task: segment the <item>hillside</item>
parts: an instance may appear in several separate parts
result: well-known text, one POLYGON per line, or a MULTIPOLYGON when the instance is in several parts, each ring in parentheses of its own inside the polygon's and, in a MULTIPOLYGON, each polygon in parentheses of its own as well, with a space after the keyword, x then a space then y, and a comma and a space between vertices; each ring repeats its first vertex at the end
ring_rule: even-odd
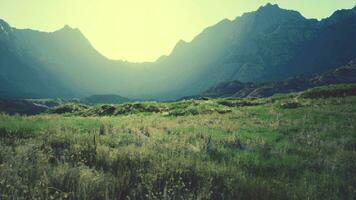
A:
POLYGON ((309 75, 324 72, 346 64, 350 60, 356 57, 355 37, 356 33, 356 8, 337 11, 331 16, 322 20, 306 19, 299 12, 283 9, 273 4, 267 4, 256 11, 245 14, 233 20, 224 20, 204 30, 190 42, 179 41, 169 56, 164 56, 152 63, 132 63, 121 61, 109 60, 96 51, 80 30, 67 26, 57 31, 50 33, 12 28, 5 22, 1 20, 0 41, 0 96, 7 97, 41 98, 72 97, 80 97, 98 94, 115 94, 135 99, 148 99, 171 100, 186 96, 200 94, 212 86, 222 82, 237 80, 243 82, 277 81, 297 75, 309 75))
POLYGON ((37 104, 26 100, 12 99, 6 99, 0 98, 0 113, 3 114, 8 114, 13 115, 17 114, 28 115, 34 115, 42 113, 48 110, 48 107, 44 105, 40 104, 37 104))
POLYGON ((354 59, 346 65, 327 72, 323 73, 319 75, 309 76, 299 76, 293 77, 283 81, 278 81, 255 83, 250 82, 246 83, 243 83, 239 81, 224 82, 212 87, 200 95, 188 97, 183 97, 186 99, 192 98, 207 97, 262 97, 268 97, 278 93, 286 93, 302 91, 310 88, 325 85, 345 83, 356 83, 356 63, 354 59))
POLYGON ((135 104, 89 106, 73 105, 52 109, 53 114, 46 113, 31 117, 0 115, 0 190, 2 199, 96 199, 252 199, 271 200, 294 199, 356 199, 355 169, 356 125, 356 85, 334 85, 315 88, 303 92, 276 96, 260 99, 227 98, 194 100, 171 103, 150 102, 135 104), (65 108, 69 111, 64 113, 57 112, 65 108))
POLYGON ((205 97, 196 99, 184 100, 166 103, 160 102, 146 102, 126 103, 115 105, 102 104, 96 105, 87 105, 76 103, 63 104, 49 109, 47 113, 54 114, 64 114, 67 116, 82 116, 86 117, 105 116, 115 116, 136 114, 145 113, 149 114, 155 113, 159 113, 165 116, 183 116, 207 114, 224 114, 232 112, 231 107, 244 107, 264 105, 271 105, 271 103, 279 102, 279 100, 288 99, 299 104, 299 100, 306 99, 312 99, 336 97, 356 96, 356 84, 335 84, 337 85, 332 85, 316 87, 311 88, 298 93, 277 94, 269 98, 260 98, 252 97, 242 98, 238 97, 218 98, 207 98, 205 97))
POLYGON ((4 98, 0 98, 0 113, 8 114, 13 115, 19 114, 20 115, 34 115, 42 113, 48 110, 48 109, 69 104, 97 105, 98 104, 120 104, 134 101, 118 95, 94 95, 81 98, 65 98, 29 99, 4 98))
POLYGON ((85 97, 80 99, 79 101, 80 103, 89 104, 119 104, 132 101, 132 100, 129 99, 121 96, 119 95, 90 95, 92 96, 85 97))

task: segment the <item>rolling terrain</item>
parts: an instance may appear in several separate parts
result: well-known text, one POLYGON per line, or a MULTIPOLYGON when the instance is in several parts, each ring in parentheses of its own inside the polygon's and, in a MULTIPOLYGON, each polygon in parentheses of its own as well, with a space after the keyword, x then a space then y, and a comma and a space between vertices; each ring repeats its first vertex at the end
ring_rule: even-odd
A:
POLYGON ((28 99, 6 98, 0 98, 0 113, 8 114, 13 115, 17 114, 24 115, 33 115, 42 113, 46 111, 51 108, 63 105, 70 104, 83 104, 87 105, 106 104, 119 104, 129 102, 133 102, 136 100, 131 100, 127 98, 116 95, 94 95, 81 98, 64 98, 42 99, 28 99))
POLYGON ((356 123, 356 85, 332 85, 310 89, 304 92, 276 95, 269 98, 226 98, 193 100, 169 103, 146 102, 131 104, 86 106, 75 104, 58 107, 40 115, 30 116, 16 116, 0 115, 0 183, 1 199, 176 199, 354 199, 356 195, 355 171, 356 123))
POLYGON ((235 81, 227 82, 220 83, 212 87, 200 95, 188 97, 184 97, 183 99, 195 98, 210 97, 242 97, 240 98, 249 97, 269 97, 275 94, 280 93, 285 93, 296 92, 305 90, 309 88, 320 86, 333 84, 352 83, 356 83, 356 60, 352 60, 346 65, 342 67, 337 68, 318 75, 310 76, 300 76, 292 77, 283 81, 274 81, 255 83, 251 82, 243 83, 239 81, 235 81))

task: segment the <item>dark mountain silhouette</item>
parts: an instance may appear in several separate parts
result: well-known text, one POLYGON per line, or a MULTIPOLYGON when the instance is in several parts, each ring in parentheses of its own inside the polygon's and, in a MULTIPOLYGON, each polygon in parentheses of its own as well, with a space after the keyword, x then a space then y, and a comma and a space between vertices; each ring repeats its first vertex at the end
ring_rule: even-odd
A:
POLYGON ((6 98, 0 97, 0 113, 4 113, 12 115, 16 114, 25 115, 33 115, 41 113, 51 108, 59 106, 79 104, 84 105, 108 104, 120 104, 134 101, 118 95, 94 95, 86 97, 80 98, 75 98, 61 99, 57 98, 51 99, 26 99, 6 98))
POLYGON ((118 95, 90 95, 92 96, 85 97, 80 99, 80 103, 92 105, 93 104, 119 104, 132 101, 132 100, 129 99, 118 95))
POLYGON ((299 76, 293 77, 283 81, 273 81, 258 83, 246 82, 248 83, 243 83, 239 81, 224 82, 216 85, 212 87, 200 95, 196 96, 188 97, 183 98, 185 99, 207 97, 268 97, 273 95, 277 93, 284 93, 297 92, 305 90, 309 88, 333 84, 350 83, 356 83, 356 59, 349 62, 346 66, 340 67, 330 71, 318 75, 306 77, 307 76, 299 76))
POLYGON ((12 28, 5 22, 1 20, 0 37, 0 96, 13 97, 79 97, 97 94, 116 94, 135 99, 158 99, 162 100, 173 99, 201 93, 217 83, 237 80, 243 82, 254 82, 279 81, 291 76, 316 74, 324 72, 345 64, 350 60, 356 57, 356 8, 337 11, 330 17, 322 20, 306 19, 298 12, 279 8, 277 5, 268 4, 253 12, 247 13, 233 20, 224 20, 206 29, 190 42, 179 41, 169 56, 163 56, 154 63, 132 63, 121 61, 109 60, 96 51, 79 30, 66 26, 60 30, 50 33, 12 28))
POLYGON ((6 99, 0 98, 0 112, 12 115, 18 114, 25 115, 33 115, 41 113, 47 110, 49 108, 44 105, 34 103, 26 100, 16 99, 6 99))

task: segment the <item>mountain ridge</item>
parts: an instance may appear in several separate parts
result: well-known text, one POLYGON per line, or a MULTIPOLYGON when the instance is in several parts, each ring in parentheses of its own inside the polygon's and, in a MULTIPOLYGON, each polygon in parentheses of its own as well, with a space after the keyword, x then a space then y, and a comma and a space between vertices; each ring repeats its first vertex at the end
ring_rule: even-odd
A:
POLYGON ((260 7, 257 11, 246 13, 232 20, 225 19, 214 25, 206 28, 189 42, 179 41, 170 54, 159 58, 156 62, 136 63, 108 59, 97 51, 84 36, 80 30, 66 26, 54 32, 47 33, 25 29, 14 29, 9 42, 5 42, 4 37, 0 37, 0 42, 10 48, 3 48, 3 59, 12 58, 9 54, 16 53, 12 61, 0 63, 0 70, 7 72, 0 79, 4 86, 0 91, 0 95, 20 90, 39 92, 41 97, 77 97, 104 93, 121 95, 133 99, 147 99, 170 100, 201 93, 213 85, 225 81, 238 80, 244 82, 258 82, 278 80, 297 75, 305 75, 319 73, 332 69, 336 66, 340 66, 356 56, 355 40, 353 36, 356 34, 356 19, 355 8, 338 11, 324 20, 307 19, 298 12, 280 8, 278 5, 267 4, 260 7), (30 81, 39 84, 32 89, 27 89, 28 85, 21 82, 14 71, 8 75, 9 63, 16 63, 17 71, 36 70, 37 75, 30 81), (48 88, 44 90, 38 89, 43 87, 48 88))
POLYGON ((243 83, 238 81, 224 82, 218 84, 212 87, 200 95, 196 96, 188 97, 184 97, 183 99, 210 97, 216 98, 221 97, 234 97, 247 98, 245 97, 254 98, 269 97, 275 94, 280 93, 284 93, 297 92, 305 90, 310 88, 334 84, 349 84, 356 83, 356 59, 352 59, 347 65, 339 67, 333 70, 325 72, 324 73, 311 76, 301 76, 291 77, 283 81, 266 82, 258 83, 251 83, 253 82, 243 83))

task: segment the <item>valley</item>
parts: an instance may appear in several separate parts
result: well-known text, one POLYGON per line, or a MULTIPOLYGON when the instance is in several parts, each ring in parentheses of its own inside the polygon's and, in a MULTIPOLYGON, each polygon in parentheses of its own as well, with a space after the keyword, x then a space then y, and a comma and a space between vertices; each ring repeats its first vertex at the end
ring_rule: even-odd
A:
MULTIPOLYGON (((304 14, 311 8, 319 19, 305 18, 300 12, 269 3, 249 11, 258 1, 240 1, 242 12, 235 18, 224 19, 202 30, 190 41, 179 40, 169 54, 163 55, 153 62, 131 62, 124 60, 107 58, 97 50, 81 30, 67 25, 53 32, 16 28, 0 18, 0 200, 36 199, 83 200, 249 200, 354 200, 356 196, 356 6, 336 10, 332 13, 325 9, 330 5, 340 9, 341 3, 331 1, 316 7, 315 1, 282 2, 290 8, 297 4, 304 14), (328 12, 328 17, 322 18, 322 12, 328 12)), ((167 2, 134 3, 132 8, 127 8, 128 16, 118 10, 108 17, 108 10, 124 7, 134 1, 89 1, 79 4, 83 0, 69 1, 32 1, 33 5, 23 3, 15 5, 13 0, 6 3, 17 14, 21 7, 26 7, 26 17, 11 18, 17 22, 26 21, 30 27, 58 27, 58 21, 83 22, 82 26, 91 30, 88 36, 109 41, 114 55, 117 47, 126 54, 148 57, 159 45, 165 46, 164 36, 180 37, 177 21, 188 19, 189 25, 183 32, 201 23, 205 23, 219 13, 218 7, 224 11, 221 16, 227 16, 227 5, 238 1, 226 1, 204 15, 203 9, 196 1, 177 1, 172 13, 161 14, 161 7, 168 6, 167 2), (148 25, 156 22, 139 16, 146 12, 153 16, 159 16, 158 25, 166 24, 162 29, 156 30, 148 25), (127 23, 131 36, 118 47, 116 35, 128 30, 120 29, 127 23), (26 20, 37 16, 36 8, 44 12, 43 6, 52 11, 32 22, 26 20), (191 19, 188 10, 197 8, 202 18, 191 19), (159 13, 140 9, 143 4, 152 9, 159 7, 159 13), (151 48, 149 54, 140 53, 137 46, 151 48), (184 9, 184 15, 177 10, 186 2, 192 7, 184 9), (154 49, 152 43, 157 35, 161 37, 154 49), (178 29, 167 30, 167 21, 178 29), (110 28, 101 30, 103 23, 108 23, 110 28), (77 11, 69 15, 71 6, 76 7, 77 11), (173 13, 173 18, 169 20, 163 17, 173 13), (143 37, 153 41, 141 42, 143 37), (102 9, 109 4, 112 8, 102 9)), ((204 1, 204 5, 212 5, 210 1, 204 1)), ((13 12, 2 15, 11 17, 13 12)))

